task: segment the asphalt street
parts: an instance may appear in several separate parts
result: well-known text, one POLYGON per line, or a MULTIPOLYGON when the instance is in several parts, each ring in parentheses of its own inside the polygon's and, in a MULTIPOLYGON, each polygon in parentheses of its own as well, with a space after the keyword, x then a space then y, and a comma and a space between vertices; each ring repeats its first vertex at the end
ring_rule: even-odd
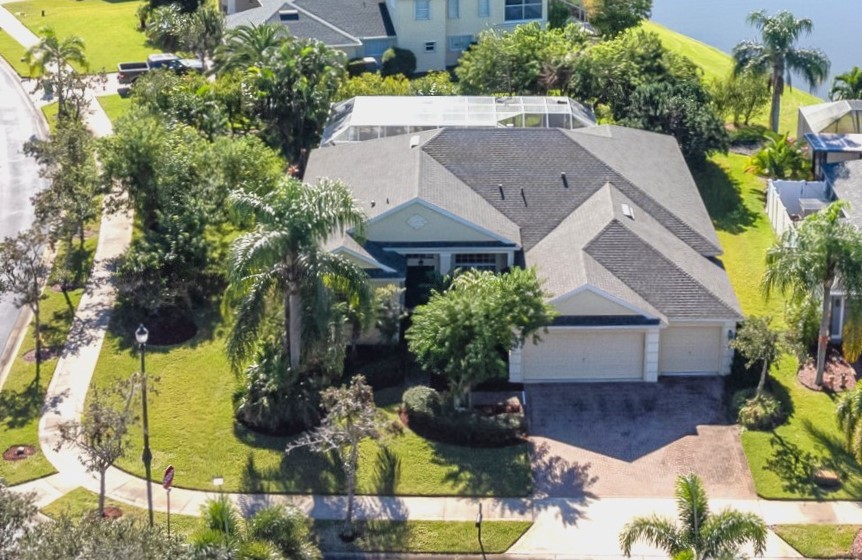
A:
MULTIPOLYGON (((5 63, 0 63, 0 238, 16 234, 28 228, 33 221, 33 212, 30 202, 31 197, 44 186, 44 180, 39 178, 35 160, 24 155, 23 144, 33 136, 41 133, 38 117, 18 79, 5 63)), ((19 312, 8 298, 0 299, 0 355, 7 344, 9 336, 19 312)))

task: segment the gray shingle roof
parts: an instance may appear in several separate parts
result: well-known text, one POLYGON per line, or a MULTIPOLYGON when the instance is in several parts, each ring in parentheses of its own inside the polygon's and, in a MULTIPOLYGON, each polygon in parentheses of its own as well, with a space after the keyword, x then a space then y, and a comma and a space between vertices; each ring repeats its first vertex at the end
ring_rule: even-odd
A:
POLYGON ((585 140, 575 132, 555 129, 445 129, 420 133, 418 146, 411 148, 411 137, 407 135, 323 148, 312 152, 306 172, 306 181, 325 176, 342 179, 349 185, 371 219, 412 200, 424 200, 523 246, 525 265, 536 266, 553 298, 590 284, 642 311, 644 315, 661 319, 735 319, 741 316, 739 305, 725 271, 708 257, 722 252, 710 220, 675 142, 654 134, 615 127, 599 127, 599 133, 585 140), (633 220, 622 212, 626 203, 635 215, 633 220), (640 161, 645 169, 643 176, 634 172, 640 161), (636 152, 629 161, 616 153, 636 152))
POLYGON ((394 37, 395 33, 385 1, 364 0, 258 0, 261 6, 226 16, 227 25, 231 28, 246 24, 283 23, 295 37, 308 39, 315 39, 331 46, 359 46, 363 38, 382 37, 394 37), (285 9, 297 10, 299 19, 284 21, 279 20, 279 11, 285 9))
POLYGON ((844 200, 849 203, 849 207, 846 211, 849 220, 858 227, 862 228, 862 160, 852 160, 839 163, 827 165, 823 168, 825 178, 839 200, 844 200))

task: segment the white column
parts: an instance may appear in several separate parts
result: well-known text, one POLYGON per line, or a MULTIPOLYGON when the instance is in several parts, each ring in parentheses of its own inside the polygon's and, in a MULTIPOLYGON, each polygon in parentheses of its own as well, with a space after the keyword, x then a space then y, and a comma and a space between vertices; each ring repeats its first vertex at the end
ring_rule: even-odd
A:
POLYGON ((511 269, 514 265, 514 250, 507 252, 507 267, 511 269))
POLYGON ((227 14, 230 15, 236 13, 237 10, 236 5, 236 0, 226 0, 227 2, 227 14))
POLYGON ((522 363, 522 345, 518 345, 509 352, 509 382, 520 382, 523 380, 522 363))
POLYGON ((658 367, 659 345, 659 331, 658 327, 654 327, 645 332, 644 357, 644 367, 643 380, 647 382, 654 382, 658 381, 658 367))
POLYGON ((452 267, 452 253, 448 252, 440 252, 439 255, 439 274, 443 275, 450 274, 452 267))

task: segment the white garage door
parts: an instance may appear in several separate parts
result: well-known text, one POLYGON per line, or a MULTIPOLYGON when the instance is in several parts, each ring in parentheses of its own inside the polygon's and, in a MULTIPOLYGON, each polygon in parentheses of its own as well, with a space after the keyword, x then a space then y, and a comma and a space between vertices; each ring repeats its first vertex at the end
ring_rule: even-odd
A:
POLYGON ((660 332, 659 370, 661 374, 715 374, 719 372, 722 344, 723 327, 707 327, 688 326, 684 327, 669 327, 660 332))
POLYGON ((542 335, 542 341, 536 345, 529 343, 525 344, 522 354, 523 381, 614 380, 642 379, 643 375, 644 341, 644 334, 640 332, 588 332, 573 330, 553 331, 542 335))

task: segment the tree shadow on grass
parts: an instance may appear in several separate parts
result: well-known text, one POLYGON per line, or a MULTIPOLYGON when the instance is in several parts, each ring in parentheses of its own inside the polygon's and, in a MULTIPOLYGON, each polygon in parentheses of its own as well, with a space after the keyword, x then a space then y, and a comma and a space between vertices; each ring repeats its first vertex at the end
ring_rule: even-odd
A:
POLYGON ((773 433, 770 442, 772 453, 765 466, 765 470, 771 471, 779 477, 784 491, 804 496, 808 496, 822 500, 824 493, 813 481, 813 474, 818 460, 815 455, 804 450, 795 444, 781 437, 778 433, 773 433))
POLYGON ((384 445, 379 448, 375 459, 374 468, 374 473, 372 477, 372 482, 376 495, 394 496, 401 476, 401 462, 399 457, 388 447, 384 445))
POLYGON ((843 440, 833 434, 829 434, 809 420, 805 420, 802 427, 817 443, 819 447, 827 452, 823 462, 824 466, 838 472, 841 477, 843 489, 857 499, 862 497, 862 467, 847 449, 843 440))
POLYGON ((501 448, 471 448, 429 441, 433 449, 432 463, 450 468, 444 476, 444 481, 450 485, 462 496, 522 497, 528 495, 531 487, 530 464, 527 443, 501 448))
POLYGON ((748 187, 739 184, 728 172, 715 162, 707 160, 702 166, 695 167, 691 170, 707 209, 716 229, 733 234, 739 234, 755 224, 757 217, 756 213, 747 208, 740 193, 740 189, 748 187))
POLYGON ((16 429, 25 426, 40 415, 45 394, 45 390, 34 380, 21 391, 3 390, 0 395, 0 425, 4 429, 16 429))

